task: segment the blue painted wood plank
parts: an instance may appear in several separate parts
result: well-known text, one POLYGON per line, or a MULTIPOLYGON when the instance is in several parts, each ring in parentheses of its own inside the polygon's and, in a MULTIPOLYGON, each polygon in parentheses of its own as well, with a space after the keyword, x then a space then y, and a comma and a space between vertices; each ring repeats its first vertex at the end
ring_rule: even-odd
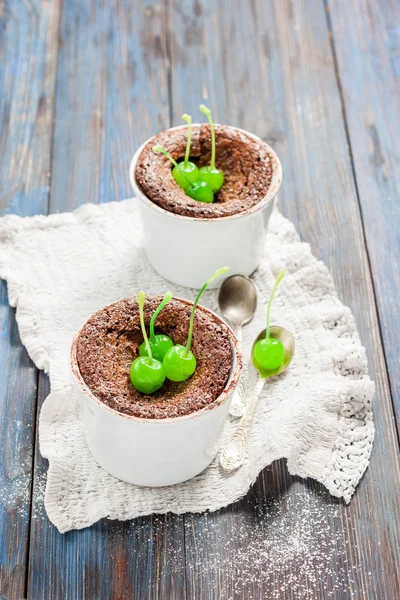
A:
MULTIPOLYGON (((52 95, 54 90, 57 47, 58 3, 48 1, 27 3, 18 0, 1 3, 0 10, 0 134, 0 215, 14 213, 24 216, 47 212, 49 188, 49 172, 52 129, 52 95)), ((19 339, 14 310, 9 308, 6 284, 0 281, 0 598, 21 600, 24 595, 27 571, 27 556, 32 476, 34 431, 37 384, 37 373, 19 339)))
POLYGON ((345 111, 367 244, 369 252, 387 364, 397 419, 398 429, 400 436, 400 378, 399 371, 400 339, 398 334, 400 327, 400 153, 399 145, 400 125, 400 4, 389 0, 378 2, 369 0, 346 3, 328 0, 328 10, 338 64, 338 70, 345 103, 345 111))
POLYGON ((168 126, 169 113, 168 104, 165 11, 163 4, 152 0, 129 2, 119 2, 117 6, 110 2, 95 3, 90 8, 80 2, 72 1, 65 4, 63 12, 58 72, 57 105, 52 172, 51 211, 71 209, 85 202, 103 202, 122 199, 132 195, 127 168, 135 149, 152 134, 168 126))
POLYGON ((185 515, 188 598, 217 597, 285 597, 285 588, 292 598, 346 598, 391 598, 391 590, 399 588, 400 544, 398 527, 392 525, 399 522, 399 454, 390 393, 376 312, 372 283, 352 169, 323 0, 296 2, 231 1, 228 11, 220 9, 210 0, 184 2, 170 0, 171 62, 173 123, 178 124, 183 111, 199 117, 198 104, 206 100, 221 121, 242 127, 257 134, 273 145, 281 158, 284 174, 280 197, 282 210, 295 224, 304 240, 310 241, 313 252, 329 266, 341 297, 353 310, 362 340, 366 346, 371 373, 377 384, 375 415, 377 435, 370 468, 349 508, 325 498, 319 486, 312 482, 304 486, 288 475, 282 462, 263 473, 245 500, 214 515, 185 515), (303 506, 309 506, 308 520, 314 528, 315 547, 326 548, 332 540, 336 546, 330 563, 320 565, 314 560, 315 571, 321 570, 322 583, 304 572, 304 554, 297 552, 274 569, 268 557, 282 549, 273 527, 275 523, 292 524, 294 530, 303 506), (238 579, 241 552, 248 569, 238 579), (260 524, 265 527, 265 537, 257 537, 260 524), (252 552, 253 562, 245 554, 246 546, 252 552))
MULTIPOLYGON (((313 0, 306 7, 283 3, 251 2, 251 12, 238 1, 230 13, 214 10, 206 2, 172 6, 170 20, 173 67, 173 104, 176 123, 184 110, 194 111, 202 96, 217 104, 219 120, 238 124, 267 137, 282 156, 286 175, 282 196, 285 209, 322 258, 328 261, 342 295, 355 312, 378 384, 379 402, 376 412, 378 439, 371 468, 352 505, 335 516, 323 499, 309 517, 327 519, 338 538, 338 552, 342 542, 349 542, 347 551, 323 575, 330 586, 339 576, 338 587, 329 590, 334 598, 345 598, 347 585, 355 597, 390 598, 390 590, 398 588, 398 540, 390 524, 399 520, 396 505, 398 462, 388 386, 374 311, 370 278, 366 260, 344 132, 326 27, 321 15, 321 4, 313 0), (349 570, 340 579, 340 568, 349 570), (349 282, 348 271, 356 275, 349 282), (387 558, 383 571, 382 554, 387 558), (324 190, 320 197, 314 189, 324 190)), ((156 3, 138 3, 132 7, 95 6, 89 20, 84 7, 69 2, 64 17, 62 42, 64 54, 60 63, 59 114, 53 166, 54 196, 53 210, 64 210, 86 200, 104 201, 126 195, 129 189, 126 171, 127 157, 141 139, 168 124, 168 105, 166 100, 165 27, 163 10, 156 3), (138 61, 141 72, 135 94, 129 82, 130 67, 138 61), (143 66, 146 62, 156 80, 147 77, 143 66), (126 121, 121 117, 120 105, 128 108, 126 121), (109 28, 101 23, 109 18, 109 28), (99 57, 92 49, 97 44, 99 57)), ((182 567, 182 519, 140 519, 122 524, 104 522, 89 530, 58 536, 41 510, 46 466, 37 454, 32 527, 30 597, 110 598, 127 597, 184 597, 185 579, 182 567), (166 563, 170 572, 159 579, 158 572, 166 563)), ((245 530, 241 542, 245 548, 252 540, 251 523, 265 497, 297 499, 298 507, 310 501, 319 489, 310 482, 308 493, 287 475, 283 464, 265 472, 245 501, 215 515, 185 517, 188 596, 198 598, 223 594, 261 594, 283 583, 267 577, 268 564, 261 565, 264 580, 260 580, 260 563, 249 567, 246 582, 238 580, 228 551, 238 551, 239 529, 245 530)), ((281 578, 296 576, 296 564, 282 567, 281 578)), ((48 391, 45 377, 40 378, 40 404, 48 391)), ((16 593, 15 584, 5 577, 7 597, 16 593)), ((6 211, 15 194, 4 195, 6 211)), ((22 212, 25 207, 21 200, 14 205, 22 212)), ((327 590, 319 588, 319 598, 327 590)))
MULTIPOLYGON (((77 1, 64 2, 60 30, 61 42, 57 75, 56 113, 50 205, 51 212, 69 210, 85 202, 102 202, 122 199, 129 196, 128 166, 135 149, 152 134, 168 126, 169 118, 167 76, 165 10, 162 3, 148 0, 144 2, 92 3, 90 7, 77 1)), ((185 586, 183 517, 171 516, 141 518, 131 522, 115 522, 104 520, 90 528, 61 535, 48 521, 43 508, 43 495, 47 464, 36 451, 28 594, 28 598, 35 600, 54 598, 115 600, 124 598, 165 598, 179 600, 185 598, 185 586)), ((41 372, 39 382, 39 408, 49 391, 47 378, 41 372)))

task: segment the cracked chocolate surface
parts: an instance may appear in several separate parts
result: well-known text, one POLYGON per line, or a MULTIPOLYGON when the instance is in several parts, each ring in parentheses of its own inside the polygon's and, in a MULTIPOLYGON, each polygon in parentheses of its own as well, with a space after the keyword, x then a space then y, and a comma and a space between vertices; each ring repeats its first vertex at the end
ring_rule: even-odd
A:
MULTIPOLYGON (((185 382, 175 383, 167 380, 161 389, 151 395, 143 395, 133 387, 130 380, 130 367, 132 362, 139 354, 139 347, 143 340, 140 325, 138 307, 136 298, 127 298, 111 305, 95 313, 84 325, 77 340, 77 361, 80 372, 86 384, 92 392, 101 402, 122 413, 143 418, 158 419, 188 415, 209 405, 220 396, 229 378, 232 362, 232 351, 227 327, 200 306, 197 308, 194 325, 192 349, 197 361, 197 367, 193 376, 185 382)), ((191 304, 173 298, 156 319, 155 332, 169 335, 175 343, 185 344, 187 340, 191 308, 191 304)), ((147 296, 145 303, 145 321, 147 329, 152 315, 163 298, 160 296, 147 296)))
MULTIPOLYGON (((162 144, 177 162, 183 161, 187 139, 187 128, 165 131, 153 137, 140 154, 136 167, 136 182, 144 194, 153 202, 166 210, 180 215, 199 218, 210 218, 231 216, 245 211, 255 206, 265 197, 272 179, 272 167, 268 147, 264 142, 256 140, 232 127, 216 125, 216 167, 223 171, 225 179, 224 185, 214 197, 214 203, 208 204, 191 199, 178 185, 172 175, 172 165, 164 155, 152 153, 152 147, 156 144, 162 144)), ((209 164, 211 153, 211 138, 209 124, 193 126, 190 159, 200 167, 209 164)))

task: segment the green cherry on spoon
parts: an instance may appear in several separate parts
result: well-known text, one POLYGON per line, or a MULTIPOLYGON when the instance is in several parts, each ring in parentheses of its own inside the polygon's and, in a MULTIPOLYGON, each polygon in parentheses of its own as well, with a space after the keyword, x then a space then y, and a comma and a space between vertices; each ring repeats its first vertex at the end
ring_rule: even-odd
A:
POLYGON ((178 168, 174 167, 173 171, 173 175, 178 184, 182 189, 186 189, 188 186, 187 181, 182 174, 183 172, 185 174, 187 179, 192 183, 195 183, 198 179, 198 166, 189 160, 190 152, 191 139, 192 129, 192 121, 191 116, 186 114, 182 114, 182 119, 188 123, 188 131, 186 148, 184 160, 183 162, 178 163, 178 168))
POLYGON ((252 350, 252 360, 255 367, 261 375, 267 377, 274 371, 279 369, 285 357, 285 349, 281 341, 270 337, 270 311, 273 298, 277 288, 284 275, 284 271, 281 269, 277 277, 271 292, 267 308, 267 325, 265 338, 257 341, 252 350))
MULTIPOLYGON (((153 358, 161 362, 162 362, 167 351, 174 345, 171 339, 166 334, 155 334, 154 329, 155 322, 159 314, 165 306, 169 303, 172 298, 172 292, 168 291, 152 316, 150 323, 150 336, 149 343, 152 355, 153 358)), ((140 345, 139 352, 139 356, 148 356, 148 354, 145 341, 140 345)))
POLYGON ((180 181, 177 180, 175 176, 174 177, 178 184, 185 192, 191 198, 201 202, 212 203, 214 199, 214 195, 211 186, 207 183, 203 181, 199 181, 191 182, 184 171, 180 170, 178 164, 168 152, 160 145, 155 145, 152 149, 155 154, 161 153, 169 159, 174 166, 173 174, 176 168, 179 172, 179 174, 185 181, 186 187, 180 185, 180 181))
POLYGON ((130 377, 132 384, 136 390, 144 394, 150 394, 161 388, 165 380, 166 376, 163 364, 159 361, 153 358, 146 331, 144 320, 144 306, 145 294, 141 291, 138 295, 138 302, 141 328, 147 350, 147 356, 142 356, 135 359, 132 364, 130 370, 130 377))
POLYGON ((216 148, 215 133, 211 112, 204 104, 200 104, 200 109, 207 117, 209 121, 211 133, 211 158, 210 165, 201 167, 198 174, 199 179, 209 184, 214 192, 217 192, 222 186, 224 182, 224 175, 222 171, 216 168, 215 163, 216 148))
POLYGON ((167 377, 171 380, 177 382, 181 382, 187 380, 194 372, 196 368, 196 359, 194 355, 190 350, 191 346, 195 313, 200 297, 204 291, 212 281, 229 270, 229 267, 222 267, 215 272, 212 276, 202 287, 198 293, 192 308, 190 320, 188 337, 186 346, 177 344, 166 353, 163 363, 167 377))

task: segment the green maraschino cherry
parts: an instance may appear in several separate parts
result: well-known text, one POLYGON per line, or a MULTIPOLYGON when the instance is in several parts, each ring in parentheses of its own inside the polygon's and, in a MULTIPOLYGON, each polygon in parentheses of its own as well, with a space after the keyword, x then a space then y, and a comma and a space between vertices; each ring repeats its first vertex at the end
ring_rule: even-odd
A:
POLYGON ((178 167, 174 167, 172 171, 173 176, 182 189, 186 190, 189 185, 187 179, 191 183, 198 181, 198 169, 197 165, 189 160, 190 155, 190 151, 192 128, 191 129, 192 121, 191 116, 184 113, 181 118, 186 121, 188 125, 188 131, 186 148, 184 160, 183 162, 178 163, 178 167))
POLYGON ((166 353, 163 363, 167 377, 172 381, 177 382, 181 382, 187 380, 195 372, 196 366, 196 359, 194 355, 190 350, 191 346, 195 313, 200 297, 209 284, 221 275, 228 271, 230 267, 222 267, 216 271, 208 281, 203 285, 198 294, 193 305, 190 320, 188 337, 186 346, 177 344, 166 353))
MULTIPOLYGON (((207 183, 203 181, 199 181, 191 182, 187 177, 184 171, 180 171, 180 175, 185 179, 187 183, 187 187, 183 188, 186 194, 193 199, 202 202, 208 203, 212 203, 214 199, 214 195, 211 186, 207 183)), ((168 152, 162 146, 158 144, 152 148, 153 152, 157 153, 161 153, 168 158, 174 167, 179 169, 179 165, 168 152)))
POLYGON ((144 394, 150 394, 161 388, 166 378, 165 370, 163 366, 162 362, 153 358, 145 327, 144 318, 144 308, 145 294, 141 291, 138 295, 137 301, 138 301, 140 320, 141 327, 147 350, 147 356, 142 356, 135 359, 131 365, 130 374, 131 381, 136 390, 144 394))
POLYGON ((200 104, 200 109, 207 117, 209 121, 211 133, 211 156, 210 165, 201 167, 198 174, 199 179, 209 184, 214 192, 217 192, 222 186, 224 182, 224 175, 222 171, 216 168, 215 164, 216 150, 215 132, 211 112, 204 104, 200 104))
MULTIPOLYGON (((169 303, 172 298, 172 292, 168 291, 154 313, 150 321, 150 334, 149 343, 152 355, 153 358, 161 362, 162 362, 167 351, 174 345, 170 337, 164 334, 155 334, 154 329, 155 322, 159 314, 165 306, 169 303)), ((145 340, 140 346, 139 351, 139 356, 148 356, 145 340)))
POLYGON ((254 365, 261 375, 267 377, 280 368, 285 356, 285 350, 283 344, 278 340, 270 337, 270 311, 273 298, 277 288, 284 275, 284 271, 282 269, 278 274, 272 290, 270 296, 267 308, 266 336, 255 344, 252 351, 252 360, 254 365))

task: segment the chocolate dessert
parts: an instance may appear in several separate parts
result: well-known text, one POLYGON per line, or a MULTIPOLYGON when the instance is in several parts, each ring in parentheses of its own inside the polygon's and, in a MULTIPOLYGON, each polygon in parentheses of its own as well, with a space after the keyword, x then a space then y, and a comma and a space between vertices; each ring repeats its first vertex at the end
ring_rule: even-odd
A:
MULTIPOLYGON (((180 188, 171 173, 171 164, 167 158, 161 154, 155 154, 152 150, 154 145, 159 144, 164 147, 177 162, 183 160, 187 139, 187 128, 171 129, 158 134, 149 141, 139 156, 135 174, 136 182, 143 193, 153 202, 168 211, 185 216, 199 218, 207 218, 226 217, 247 211, 256 205, 265 197, 272 179, 272 166, 267 144, 257 140, 232 127, 216 125, 216 167, 223 171, 225 179, 224 186, 215 194, 214 202, 209 204, 194 200, 186 195, 184 190, 180 188)), ((211 137, 209 124, 193 126, 190 158, 199 168, 209 164, 211 152, 211 137)))
MULTIPOLYGON (((140 325, 137 300, 133 298, 128 298, 108 306, 94 314, 82 328, 76 342, 76 354, 78 367, 83 380, 94 395, 102 402, 120 413, 143 418, 156 419, 176 417, 192 413, 212 404, 224 390, 230 374, 232 363, 232 351, 228 328, 208 311, 199 305, 195 316, 192 349, 197 361, 197 368, 192 377, 186 381, 177 383, 167 380, 161 389, 151 395, 145 395, 135 390, 130 381, 130 369, 132 361, 139 356, 139 347, 143 340, 140 325)), ((174 343, 186 344, 192 304, 183 300, 172 299, 162 311, 156 321, 156 333, 163 333, 171 337, 174 343)), ((146 327, 152 315, 163 298, 159 296, 148 296, 145 302, 144 311, 146 327)))

